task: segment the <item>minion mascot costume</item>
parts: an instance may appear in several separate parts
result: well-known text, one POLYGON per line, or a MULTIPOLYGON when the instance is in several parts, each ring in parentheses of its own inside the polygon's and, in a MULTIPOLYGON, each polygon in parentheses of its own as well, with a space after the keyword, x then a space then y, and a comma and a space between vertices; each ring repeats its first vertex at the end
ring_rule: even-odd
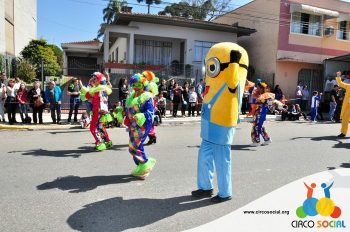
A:
POLYGON ((106 124, 111 121, 112 121, 112 117, 109 113, 108 106, 108 97, 112 92, 110 83, 107 83, 105 76, 99 72, 94 72, 90 81, 92 85, 90 89, 83 87, 81 91, 81 95, 83 99, 90 100, 91 98, 92 108, 92 113, 90 127, 90 131, 93 136, 95 140, 95 149, 99 151, 107 150, 105 149, 112 147, 112 142, 109 138, 108 134, 106 130, 106 124))
POLYGON ((156 162, 156 160, 152 158, 148 158, 144 150, 144 143, 153 125, 153 119, 154 111, 153 98, 152 94, 148 92, 149 88, 149 82, 145 76, 141 74, 136 74, 130 78, 129 82, 134 91, 130 95, 126 100, 125 113, 126 115, 124 123, 128 128, 129 136, 130 139, 129 144, 129 151, 132 156, 136 166, 132 171, 132 175, 141 179, 145 179, 149 174, 156 162))
POLYGON ((217 179, 219 192, 216 197, 211 198, 211 202, 218 203, 231 199, 232 193, 231 170, 231 146, 236 126, 239 120, 240 106, 241 101, 246 81, 248 62, 248 56, 246 51, 241 47, 234 43, 225 42, 216 44, 210 49, 205 59, 206 67, 206 74, 205 78, 206 86, 204 93, 204 99, 202 107, 201 130, 201 135, 202 141, 198 156, 197 179, 198 190, 192 191, 192 196, 200 198, 213 196, 213 183, 214 163, 217 174, 217 179))
POLYGON ((339 87, 340 87, 346 90, 341 110, 341 114, 340 117, 342 121, 341 132, 337 137, 345 137, 347 133, 348 129, 348 125, 350 118, 350 84, 348 84, 344 83, 341 79, 341 73, 339 70, 337 73, 336 81, 339 87))

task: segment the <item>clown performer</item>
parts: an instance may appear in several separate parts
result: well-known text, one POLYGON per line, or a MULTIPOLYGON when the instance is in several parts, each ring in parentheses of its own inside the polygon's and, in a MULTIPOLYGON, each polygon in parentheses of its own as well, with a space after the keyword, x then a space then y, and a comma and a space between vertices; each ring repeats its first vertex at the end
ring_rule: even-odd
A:
POLYGON ((214 203, 219 203, 225 201, 230 200, 232 195, 231 166, 231 146, 237 123, 239 119, 240 105, 246 81, 248 62, 248 56, 245 50, 235 43, 224 42, 216 44, 210 48, 205 59, 206 69, 204 98, 202 107, 201 126, 201 134, 202 142, 199 150, 197 172, 197 184, 198 190, 192 191, 192 196, 199 198, 211 197, 213 194, 213 185, 214 163, 217 174, 218 194, 210 199, 214 203))
POLYGON ((344 83, 341 79, 341 72, 339 71, 335 74, 337 74, 336 80, 339 87, 340 87, 346 90, 345 94, 341 110, 341 114, 340 117, 342 122, 341 123, 341 133, 336 137, 345 137, 347 134, 348 129, 348 125, 350 118, 350 84, 348 84, 344 83))
POLYGON ((263 125, 266 119, 267 112, 269 111, 268 100, 270 99, 274 100, 274 94, 267 92, 267 84, 262 82, 260 82, 257 86, 258 91, 259 95, 257 99, 257 103, 258 107, 253 118, 253 122, 251 134, 252 142, 252 146, 268 145, 272 142, 271 138, 269 136, 266 131, 265 127, 263 125), (260 144, 260 134, 263 138, 265 143, 260 144))
MULTIPOLYGON (((156 111, 156 96, 159 94, 157 82, 158 84, 159 80, 152 71, 145 71, 141 73, 149 82, 149 88, 148 86, 149 91, 152 95, 153 99, 153 104, 156 111)), ((147 143, 147 145, 152 145, 150 144, 156 143, 157 138, 155 130, 154 123, 148 135, 149 139, 149 140, 147 143)))
POLYGON ((153 119, 154 111, 153 98, 152 94, 148 92, 149 88, 149 81, 141 74, 136 74, 130 78, 129 82, 134 91, 130 95, 126 100, 125 111, 126 118, 125 116, 124 124, 128 127, 129 137, 130 138, 129 145, 129 151, 132 156, 136 166, 132 171, 132 175, 141 179, 145 179, 149 174, 156 162, 156 160, 152 158, 147 156, 144 150, 144 143, 153 125, 153 119))
POLYGON ((106 124, 112 120, 111 116, 108 109, 108 97, 112 92, 112 87, 108 79, 108 82, 104 75, 99 72, 94 72, 89 82, 92 86, 88 89, 84 86, 81 91, 81 95, 87 100, 91 100, 92 106, 92 113, 90 127, 90 131, 93 136, 95 140, 95 149, 98 151, 102 151, 113 146, 112 142, 109 138, 108 134, 106 130, 106 124))

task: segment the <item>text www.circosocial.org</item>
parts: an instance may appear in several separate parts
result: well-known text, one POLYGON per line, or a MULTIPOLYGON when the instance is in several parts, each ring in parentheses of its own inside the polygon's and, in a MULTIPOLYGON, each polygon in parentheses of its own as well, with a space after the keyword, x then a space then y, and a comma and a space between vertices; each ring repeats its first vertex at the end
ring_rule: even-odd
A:
POLYGON ((243 211, 244 214, 248 214, 261 215, 267 215, 265 214, 272 215, 289 215, 289 211, 287 210, 253 210, 251 211, 243 211))

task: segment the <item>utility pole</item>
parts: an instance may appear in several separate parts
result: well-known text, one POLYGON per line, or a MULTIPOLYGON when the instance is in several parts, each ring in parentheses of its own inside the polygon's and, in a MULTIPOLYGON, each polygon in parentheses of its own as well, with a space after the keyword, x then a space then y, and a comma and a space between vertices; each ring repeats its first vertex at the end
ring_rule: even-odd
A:
POLYGON ((42 85, 44 89, 44 68, 43 64, 44 66, 44 62, 42 59, 41 64, 41 75, 42 85))

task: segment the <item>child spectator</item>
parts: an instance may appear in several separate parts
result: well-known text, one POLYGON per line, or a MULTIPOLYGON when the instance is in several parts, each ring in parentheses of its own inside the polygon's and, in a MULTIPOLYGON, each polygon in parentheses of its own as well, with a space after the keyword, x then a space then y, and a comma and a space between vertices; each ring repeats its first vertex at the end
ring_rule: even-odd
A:
POLYGON ((304 120, 307 120, 306 114, 302 111, 300 105, 299 104, 295 104, 295 108, 297 113, 296 118, 296 120, 299 120, 299 117, 302 116, 304 117, 304 120))
POLYGON ((87 112, 83 112, 81 116, 80 123, 82 129, 88 128, 90 124, 90 118, 87 112))
POLYGON ((29 106, 28 91, 25 84, 21 82, 20 87, 17 92, 17 100, 19 103, 20 116, 22 121, 22 123, 28 123, 29 119, 27 118, 29 118, 28 114, 29 106))
POLYGON ((313 91, 313 94, 311 102, 311 121, 315 123, 316 121, 317 123, 317 116, 319 103, 321 100, 322 93, 318 94, 318 92, 317 91, 313 91))
POLYGON ((198 102, 197 98, 197 94, 195 90, 195 87, 193 86, 191 86, 189 92, 189 101, 188 116, 191 117, 191 116, 194 117, 194 111, 196 110, 196 106, 198 102))
POLYGON ((285 121, 289 114, 288 110, 288 106, 287 105, 283 105, 283 107, 281 111, 281 117, 282 121, 285 121))
POLYGON ((157 103, 157 107, 160 112, 160 116, 163 117, 165 117, 166 109, 166 98, 164 97, 162 92, 161 91, 156 99, 157 103))

